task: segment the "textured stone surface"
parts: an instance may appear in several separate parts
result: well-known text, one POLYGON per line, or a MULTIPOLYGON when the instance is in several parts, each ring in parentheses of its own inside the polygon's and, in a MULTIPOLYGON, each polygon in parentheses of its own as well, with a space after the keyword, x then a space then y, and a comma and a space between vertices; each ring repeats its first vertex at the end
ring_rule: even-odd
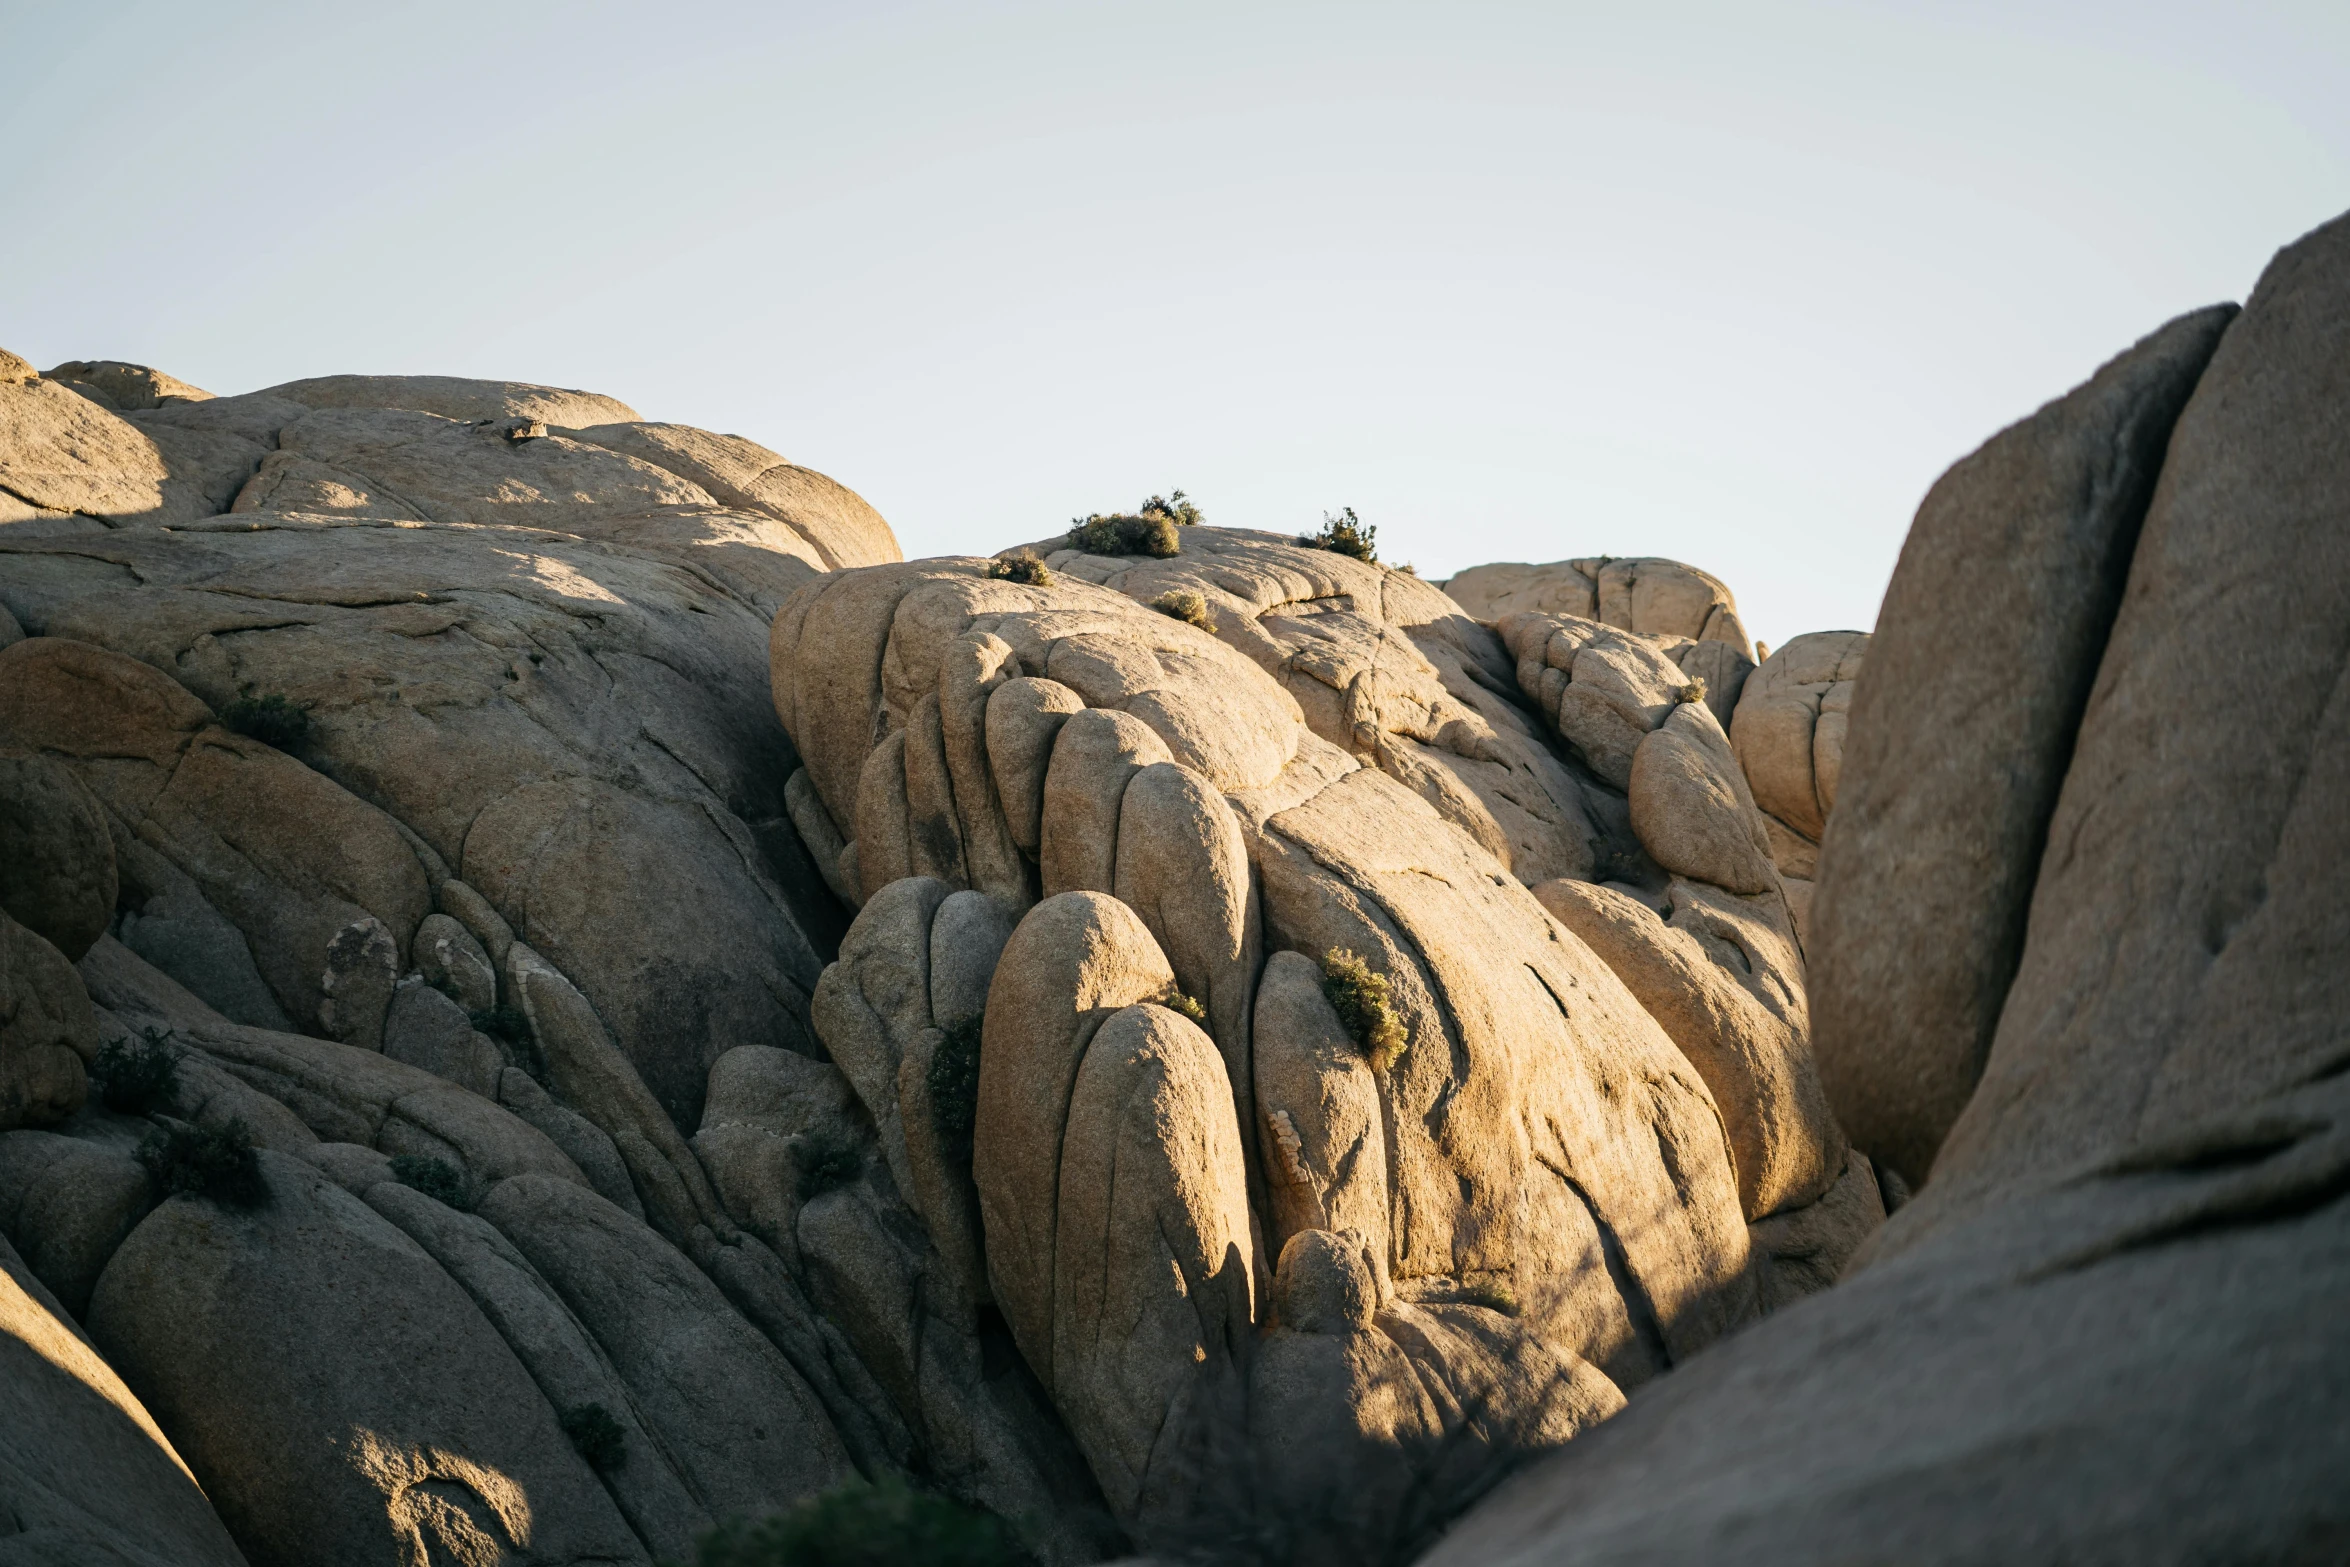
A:
POLYGON ((550 1562, 646 1561, 645 1552, 562 1431, 538 1387, 466 1295, 421 1248, 359 1201, 308 1167, 265 1151, 260 1157, 270 1201, 249 1213, 184 1196, 167 1201, 133 1232, 102 1274, 90 1311, 91 1336, 169 1433, 254 1567, 332 1560, 356 1564, 523 1554, 550 1562))
MULTIPOLYGON (((1839 1112, 1860 1144, 1916 1184, 1980 1078, 2023 943, 2029 901, 2058 796, 2167 451, 2181 451, 2171 431, 2235 312, 2218 306, 2178 319, 1952 468, 1925 499, 1905 545, 1852 707, 1852 742, 1835 831, 1821 861, 1835 892, 1816 909, 1821 993, 1818 1052, 1839 1112)), ((1762 726, 1741 708, 1741 739, 1762 726)), ((2247 642, 2240 658, 2265 662, 2247 642)))
POLYGON ((7 1389, 8 1418, 0 1423, 0 1500, 8 1531, 0 1537, 0 1554, 27 1563, 103 1563, 118 1567, 243 1567, 244 1560, 177 1453, 146 1410, 5 1242, 0 1240, 0 1386, 7 1389))

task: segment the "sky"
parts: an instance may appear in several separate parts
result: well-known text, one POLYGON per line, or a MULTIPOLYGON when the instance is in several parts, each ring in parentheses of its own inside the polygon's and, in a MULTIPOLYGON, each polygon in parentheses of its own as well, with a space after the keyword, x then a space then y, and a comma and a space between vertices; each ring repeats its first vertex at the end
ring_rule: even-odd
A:
POLYGON ((1871 625, 1910 515, 1945 467, 2180 311, 2245 295, 2273 251, 2350 204, 2350 3, 1976 3, 1126 4, 194 4, 0 1, 0 344, 34 361, 127 358, 226 394, 327 372, 434 373, 541 382, 611 393, 651 417, 747 435, 858 490, 891 520, 908 555, 991 552, 1180 485, 1220 524, 1297 531, 1344 505, 1377 528, 1382 556, 1436 578, 1481 561, 1664 554, 1724 578, 1758 637, 1871 625))

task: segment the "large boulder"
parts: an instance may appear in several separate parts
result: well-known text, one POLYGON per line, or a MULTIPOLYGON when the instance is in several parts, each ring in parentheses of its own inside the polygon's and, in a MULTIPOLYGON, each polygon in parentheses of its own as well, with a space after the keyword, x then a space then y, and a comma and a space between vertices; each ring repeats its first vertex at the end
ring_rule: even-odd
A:
POLYGON ((77 961, 107 929, 117 907, 118 883, 114 851, 103 806, 69 768, 51 758, 16 748, 0 748, 0 909, 56 947, 71 961, 77 961))
POLYGON ((1720 580, 1696 568, 1663 558, 1602 556, 1541 564, 1496 563, 1467 568, 1439 586, 1477 620, 1493 624, 1514 613, 1561 615, 1590 620, 1652 638, 1724 643, 1744 657, 1753 653, 1730 591, 1720 580))
POLYGON ((86 992, 72 965, 48 942, 0 912, 0 1131, 54 1125, 79 1110, 87 1090, 86 1067, 98 1054, 98 1032, 86 992))
POLYGON ((1966 465, 1926 505, 1915 560, 1956 559, 1959 581, 2007 582, 2006 557, 2124 572, 2109 631, 2098 630, 2086 585, 2030 581, 2055 624, 1998 631, 2041 651, 2042 669, 1923 630, 1950 625, 1946 576, 1895 592, 1881 633, 1902 659, 1870 663, 1852 727, 1874 834, 1932 804, 1971 823, 1971 860, 1929 835, 1920 854, 1846 855, 1844 814, 1831 821, 1821 873, 1822 938, 1880 956, 1921 938, 1900 925, 1880 948, 1852 911, 1945 908, 1954 956, 1821 967, 1822 1014, 1889 1019, 1888 1031, 1845 1040, 1843 1062, 1893 1157, 1932 1158, 1925 1185, 1866 1246, 1840 1283, 1720 1347, 1482 1507, 1427 1560, 1436 1563, 1738 1561, 2157 1562, 2329 1560, 2349 1538, 2350 1352, 2335 1306, 2350 1283, 2350 1084, 2341 1071, 2350 858, 2350 716, 2339 696, 2350 633, 2350 227, 2345 218, 2280 253, 2239 317, 2187 317, 1966 465), (2142 523, 2056 505, 2083 492, 2143 503, 2142 523), (2018 802, 1969 794, 2050 796, 2043 852, 2018 802), (2021 937, 2010 983, 1985 968, 1999 932, 2021 937), (1919 724, 1868 699, 1878 688, 1952 721, 1919 724), (2001 504, 1963 509, 1964 478, 1993 479, 2001 504), (2151 430, 2185 380, 2194 385, 2166 440, 2151 430), (1963 1000, 1950 1027, 1915 1038, 1901 1030, 1963 1000), (2070 741, 2060 742, 2063 691, 2085 692, 2070 741), (1972 527, 2001 542, 1978 561, 1961 545, 1972 527), (1942 866, 1948 887, 1917 889, 1919 866, 1942 866), (1987 684, 2011 667, 2032 691, 1987 684))
MULTIPOLYGON (((810 584, 778 615, 772 645, 777 706, 807 765, 801 812, 840 865, 855 864, 865 905, 817 1020, 885 1131, 913 1144, 906 1065, 941 1037, 935 934, 955 885, 1024 913, 985 992, 973 1163, 988 1286, 1024 1358, 1069 1422, 1114 1511, 1148 1539, 1180 1543, 1198 1505, 1200 1452, 1245 1444, 1251 1394, 1200 1290, 1261 1323, 1272 1256, 1339 1206, 1396 1310, 1485 1313, 1508 1353, 1632 1385, 1685 1357, 1750 1315, 1756 1298, 1734 1159, 1705 1081, 1604 963, 1559 927, 1479 840, 1384 765, 1367 766, 1317 733, 1295 659, 1255 615, 1255 599, 1340 557, 1192 527, 1183 548, 1236 629, 1214 635, 1135 601, 1183 581, 1125 558, 1060 555, 1045 586, 989 575, 982 562, 938 561, 839 573, 810 584), (1400 1055, 1347 1040, 1362 1081, 1319 1091, 1330 1026, 1300 1004, 1259 1005, 1257 952, 1288 950, 1316 976, 1326 954, 1351 949, 1388 984, 1400 1055), (1137 1224, 1069 1205, 1130 1200, 1068 1175, 1108 1140, 1139 1204, 1160 1191, 1187 1216, 1155 1233, 1195 1237, 1155 1262, 1132 1248, 1137 1224), (1132 1042, 1135 1104, 1165 1105, 1154 1140, 1114 1131, 1079 1088, 1115 1018, 1132 1042), (1122 1300, 1161 1327, 1111 1347, 1078 1298, 1122 1300), (1373 1124, 1383 1147, 1334 1193, 1327 1161, 1373 1124), (1306 1031, 1302 1052, 1261 1036, 1267 1020, 1306 1031)), ((1391 1331, 1392 1364, 1445 1389, 1454 1409, 1480 1406, 1475 1355, 1437 1353, 1406 1313, 1391 1331)), ((1579 803, 1586 785, 1513 697, 1494 695, 1528 757, 1539 756, 1579 803)), ((1320 618, 1355 615, 1367 645, 1391 636, 1424 672, 1436 667, 1388 623, 1333 601, 1320 618)), ((1514 1405, 1551 1442, 1580 1426, 1520 1387, 1514 1405)), ((1375 603, 1379 569, 1349 561, 1326 596, 1375 603)), ((1308 1379, 1330 1399, 1378 1399, 1394 1390, 1308 1379)), ((1725 797, 1743 787, 1715 726, 1725 797)), ((1493 637, 1445 609, 1461 636, 1493 637)))
POLYGON ((7 1390, 8 1412, 0 1431, 0 1557, 28 1563, 86 1563, 117 1567, 243 1567, 244 1559, 178 1454, 148 1412, 5 1242, 0 1239, 0 1386, 7 1390))
POLYGON ((554 1563, 644 1562, 648 1555, 566 1435, 538 1386, 462 1289, 412 1239, 312 1168, 266 1151, 258 1156, 268 1201, 246 1210, 187 1195, 169 1199, 135 1230, 102 1274, 89 1312, 92 1337, 169 1434, 254 1565, 519 1558, 554 1563))
MULTIPOLYGON (((1818 1050, 1841 1115, 1863 1148, 1917 1183, 1978 1082, 2023 945, 2032 888, 2103 648, 2118 609, 2174 426, 2236 311, 2221 305, 2180 317, 2104 366, 2086 383, 1996 436, 1941 477, 1921 506, 1881 610, 1881 631, 1851 705, 1853 744, 1826 869, 1849 865, 1818 910, 1822 1009, 1818 1050)), ((1798 773, 1761 755, 1800 725, 1742 707, 1738 734, 1752 776, 1798 773)), ((1779 820, 1816 841, 1821 832, 1799 816, 1801 787, 1779 820)))
POLYGON ((1799 935, 1807 937, 1821 838, 1838 797, 1849 715, 1859 671, 1872 640, 1869 632, 1831 631, 1799 635, 1772 652, 1744 682, 1728 729, 1737 759, 1761 812, 1771 855, 1780 873, 1799 935))

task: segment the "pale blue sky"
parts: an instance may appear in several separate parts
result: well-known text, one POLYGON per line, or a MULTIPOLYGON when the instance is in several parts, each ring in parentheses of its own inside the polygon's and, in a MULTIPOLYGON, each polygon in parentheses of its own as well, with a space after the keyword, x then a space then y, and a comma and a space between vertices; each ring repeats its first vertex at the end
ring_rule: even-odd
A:
POLYGON ((1869 624, 1914 504, 1945 465, 2177 311, 2244 293, 2273 249, 2350 205, 2350 4, 954 5, 0 4, 0 344, 32 358, 127 357, 225 393, 335 371, 456 373, 587 386, 662 418, 744 433, 853 485, 890 517, 910 554, 991 550, 1179 483, 1219 522, 1290 530, 1352 504, 1395 558, 1437 575, 1485 560, 1658 553, 1697 562, 1730 581, 1759 636, 1869 624))

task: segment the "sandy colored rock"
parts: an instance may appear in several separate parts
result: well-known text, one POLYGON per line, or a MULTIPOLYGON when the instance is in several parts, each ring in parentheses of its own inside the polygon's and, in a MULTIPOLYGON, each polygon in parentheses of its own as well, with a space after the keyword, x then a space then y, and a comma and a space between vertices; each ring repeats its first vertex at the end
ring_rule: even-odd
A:
POLYGON ((579 440, 643 460, 697 484, 728 508, 768 515, 788 524, 815 547, 825 569, 870 565, 902 559, 895 537, 876 511, 854 492, 821 474, 790 463, 772 451, 737 435, 718 435, 685 426, 637 422, 599 424, 566 432, 579 440))
POLYGON ((15 512, 0 511, 12 529, 30 524, 37 532, 72 534, 76 520, 102 534, 109 527, 131 524, 149 527, 193 520, 214 511, 197 485, 176 479, 156 441, 121 415, 53 380, 0 381, 0 503, 15 512))
POLYGON ((94 388, 118 411, 154 410, 170 402, 197 402, 211 400, 214 395, 153 367, 109 360, 77 360, 64 362, 42 373, 44 379, 94 388))
POLYGON ((582 993, 526 944, 517 940, 507 954, 507 990, 525 1013, 546 1063, 548 1080, 557 1094, 609 1137, 627 1168, 650 1221, 673 1241, 685 1243, 703 1229, 723 1240, 732 1238, 732 1226, 692 1151, 582 993))
POLYGON ((611 1137, 591 1121, 560 1102, 524 1070, 509 1065, 498 1077, 497 1101, 517 1117, 541 1132, 578 1168, 598 1195, 640 1220, 645 1215, 626 1165, 611 1137))
POLYGON ((1877 1175, 1864 1153, 1852 1149, 1847 1166, 1830 1189, 1812 1202, 1762 1219, 1752 1227, 1752 1241, 1761 1271, 1765 1314, 1836 1285, 1853 1256, 1884 1225, 1886 1214, 1877 1175))
POLYGON ((18 749, 0 750, 0 868, 0 908, 76 962, 106 928, 114 913, 118 889, 114 851, 102 806, 69 768, 49 758, 18 749))
POLYGON ((898 1070, 913 1037, 933 1025, 930 998, 931 924, 951 888, 933 877, 909 877, 889 884, 870 896, 842 943, 840 960, 828 967, 817 988, 811 1014, 819 1036, 872 1117, 893 1174, 903 1188, 911 1181, 899 1111, 898 1070))
POLYGON ((1141 1004, 1111 1015, 1087 1043, 1070 1092, 1060 1163, 1052 1297, 1050 1386, 1115 1515, 1144 1537, 1199 1506, 1194 1451, 1239 1396, 1256 1309, 1247 1183, 1230 1085, 1213 1042, 1186 1020, 1163 1008, 1141 1004))
POLYGON ((165 1203, 133 1232, 102 1275, 90 1310, 91 1335, 173 1438, 251 1563, 406 1563, 421 1557, 521 1552, 553 1562, 645 1561, 645 1552, 563 1434, 541 1392, 463 1291, 413 1241, 311 1168, 263 1152, 268 1206, 245 1212, 182 1196, 165 1203))
POLYGON ((1069 716, 1086 710, 1081 696, 1057 682, 1022 676, 1004 683, 989 698, 986 722, 986 748, 1010 833, 1020 850, 1032 855, 1038 852, 1049 763, 1059 731, 1069 716))
POLYGON ((772 1047, 744 1046, 727 1053, 713 1070, 703 1122, 692 1143, 729 1215, 788 1259, 796 1257, 801 1173, 815 1142, 855 1121, 856 1092, 838 1067, 772 1047))
POLYGON ((1128 784, 1145 767, 1171 763, 1171 755, 1154 730, 1129 714, 1091 707, 1072 716, 1060 726, 1044 778, 1039 856, 1040 882, 1045 896, 1080 890, 1113 892, 1115 888, 1119 823, 1128 784))
POLYGON ((1275 952, 1266 961, 1255 999, 1254 1068, 1258 1139, 1267 1205, 1267 1251, 1282 1259, 1291 1238, 1307 1231, 1352 1231, 1370 1252, 1374 1282, 1382 1285, 1389 1249, 1389 1192, 1382 1104, 1371 1066, 1323 995, 1321 964, 1297 952, 1275 952))
POLYGON ((637 420, 636 411, 613 399, 598 394, 515 382, 472 380, 458 377, 337 375, 281 383, 256 394, 316 409, 391 409, 416 411, 458 421, 496 421, 520 416, 553 425, 580 427, 606 422, 637 420))
MULTIPOLYGON (((384 814, 288 755, 214 724, 208 708, 166 675, 123 654, 60 638, 32 638, 0 652, 0 736, 63 761, 77 773, 115 821, 189 881, 196 894, 244 933, 261 976, 288 1018, 336 1037, 378 1043, 389 971, 429 906, 429 892, 415 854, 384 814), (330 975, 345 986, 342 1003, 332 1006, 330 975), (382 929, 345 935, 372 919, 382 929), (307 824, 300 834, 284 830, 290 820, 307 824)), ((136 908, 173 889, 148 886, 143 856, 121 859, 124 904, 136 908)), ((175 975, 204 995, 204 975, 175 975)))
POLYGON ((1538 724, 1510 694, 1510 656, 1493 631, 1466 616, 1457 604, 1416 576, 1262 533, 1202 526, 1183 530, 1183 552, 1169 559, 1088 557, 1064 548, 1050 555, 1053 570, 1107 585, 1146 605, 1170 592, 1197 592, 1212 608, 1218 638, 1248 656, 1292 697, 1312 733, 1405 784, 1527 882, 1555 875, 1588 873, 1598 832, 1580 779, 1543 742, 1538 724))
POLYGON ((0 1383, 9 1389, 9 1418, 0 1424, 0 1487, 4 1487, 9 1531, 0 1547, 26 1563, 119 1563, 129 1567, 243 1567, 245 1560, 156 1422, 4 1241, 0 1241, 0 1383))
POLYGON ((1873 638, 1863 631, 1812 632, 1792 639, 1773 652, 1747 681, 1729 732, 1758 807, 1791 831, 1817 845, 1838 795, 1846 730, 1853 688, 1873 638))
POLYGON ((1751 1220, 1811 1202, 1826 1192, 1845 1167, 1845 1143, 1810 1059, 1801 971, 1785 930, 1775 931, 1740 903, 1682 881, 1674 883, 1670 917, 1607 887, 1559 879, 1533 889, 1542 906, 1606 962, 1705 1080, 1727 1128, 1745 1214, 1751 1220))
POLYGON ((1654 638, 1685 638, 1694 642, 1722 642, 1751 659, 1753 653, 1729 589, 1712 575, 1675 561, 1650 557, 1619 558, 1603 556, 1542 564, 1497 563, 1468 568, 1441 585, 1442 590, 1478 620, 1493 624, 1512 614, 1524 612, 1582 618, 1654 638))
POLYGON ((1726 735, 1702 703, 1686 702, 1674 708, 1659 727, 1641 740, 1634 754, 1627 791, 1631 823, 1644 848, 1666 871, 1746 896, 1777 892, 1777 877, 1769 855, 1768 839, 1726 735))
POLYGON ((1952 468, 1925 499, 1905 546, 1854 701, 1850 765, 1839 793, 1839 826, 1821 855, 1821 884, 1836 889, 1815 907, 1818 1054, 1837 1109, 1859 1143, 1914 1184, 1922 1180, 1982 1071, 2025 937, 2027 907, 2066 769, 2131 563, 2174 426, 2235 312, 2221 306, 2181 317, 1952 468))
POLYGON ((1130 909, 1104 893, 1074 892, 1047 898, 1027 912, 1001 956, 985 1018, 973 1159, 992 1289, 1024 1357, 1049 1389, 1054 1387, 1054 1295, 1064 1127, 1080 1066, 1096 1031, 1121 1008, 1165 994, 1175 977, 1148 931, 1130 909))
POLYGON ((98 1036, 88 997, 71 964, 49 943, 0 912, 0 1131, 55 1125, 81 1108, 87 1088, 86 1065, 97 1056, 98 1036))

